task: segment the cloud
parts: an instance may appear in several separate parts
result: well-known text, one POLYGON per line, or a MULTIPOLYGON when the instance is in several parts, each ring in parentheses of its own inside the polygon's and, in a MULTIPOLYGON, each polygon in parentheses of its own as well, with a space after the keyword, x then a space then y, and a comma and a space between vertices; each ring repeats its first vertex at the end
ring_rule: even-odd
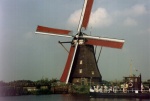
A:
POLYGON ((122 21, 124 26, 137 26, 138 24, 138 22, 137 21, 139 16, 146 16, 144 15, 148 13, 148 12, 146 8, 143 4, 137 4, 135 5, 134 5, 131 7, 127 9, 123 10, 119 10, 114 12, 113 15, 115 19, 120 18, 124 18, 122 20, 124 21, 122 21))
MULTIPOLYGON (((93 27, 104 27, 108 26, 112 24, 112 20, 106 9, 102 8, 98 8, 96 11, 92 12, 91 13, 90 20, 89 21, 89 25, 93 27)), ((72 25, 78 25, 79 23, 79 21, 81 13, 82 10, 80 10, 82 9, 78 10, 72 13, 69 18, 68 21, 69 24, 72 25)))
POLYGON ((131 18, 129 18, 125 19, 126 20, 122 23, 126 26, 136 26, 137 25, 137 21, 131 18))
POLYGON ((145 6, 141 4, 136 4, 138 5, 134 5, 131 9, 131 11, 129 10, 131 14, 138 15, 142 15, 147 13, 145 6))
POLYGON ((106 9, 102 8, 98 8, 96 11, 91 13, 91 16, 89 24, 94 27, 104 27, 108 26, 112 24, 112 19, 108 13, 106 9))
POLYGON ((137 4, 127 9, 120 11, 115 11, 114 14, 116 16, 120 16, 118 17, 122 16, 131 17, 135 17, 144 15, 148 13, 148 11, 147 11, 145 6, 141 4, 137 4))
MULTIPOLYGON (((122 21, 123 23, 123 25, 128 26, 135 26, 139 23, 134 19, 132 19, 138 16, 141 16, 147 14, 148 11, 147 11, 146 7, 142 4, 137 4, 135 5, 134 5, 127 9, 119 11, 114 11, 114 13, 110 13, 104 8, 97 8, 95 11, 91 12, 91 18, 90 16, 89 26, 96 27, 106 27, 112 25, 113 21, 119 17, 119 18, 124 16, 126 18, 122 21)), ((71 14, 68 20, 69 25, 78 25, 79 23, 79 21, 81 13, 82 10, 80 9, 81 10, 77 10, 71 14)))
POLYGON ((80 17, 81 13, 82 10, 80 9, 78 10, 77 10, 71 14, 68 20, 68 23, 71 25, 77 25, 79 22, 80 17))

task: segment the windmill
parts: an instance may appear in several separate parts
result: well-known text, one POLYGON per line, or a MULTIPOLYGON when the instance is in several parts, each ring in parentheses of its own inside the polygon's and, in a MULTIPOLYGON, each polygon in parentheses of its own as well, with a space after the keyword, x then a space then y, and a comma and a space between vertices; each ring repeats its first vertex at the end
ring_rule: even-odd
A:
POLYGON ((93 82, 100 82, 102 77, 99 70, 97 64, 95 57, 94 50, 94 45, 97 46, 108 47, 121 49, 124 43, 124 40, 115 39, 100 37, 91 36, 84 33, 82 32, 87 29, 88 24, 92 7, 93 3, 94 0, 85 0, 84 3, 77 31, 78 31, 76 35, 71 35, 69 34, 73 31, 69 30, 59 29, 55 28, 51 28, 42 26, 38 26, 36 32, 34 33, 56 36, 66 37, 73 38, 71 42, 71 45, 67 61, 62 75, 60 81, 68 83, 68 82, 73 83, 81 83, 82 81, 87 82, 91 81, 91 78, 93 82))

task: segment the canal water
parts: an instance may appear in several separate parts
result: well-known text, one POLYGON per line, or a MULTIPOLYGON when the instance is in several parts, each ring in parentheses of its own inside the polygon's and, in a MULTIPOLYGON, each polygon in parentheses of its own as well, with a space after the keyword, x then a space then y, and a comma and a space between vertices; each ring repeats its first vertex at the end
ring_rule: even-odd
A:
POLYGON ((36 95, 20 96, 14 96, 4 97, 0 97, 0 101, 150 101, 150 99, 145 99, 129 98, 90 98, 89 96, 81 95, 77 95, 63 94, 65 95, 61 94, 57 94, 53 95, 42 95, 36 96, 36 95))

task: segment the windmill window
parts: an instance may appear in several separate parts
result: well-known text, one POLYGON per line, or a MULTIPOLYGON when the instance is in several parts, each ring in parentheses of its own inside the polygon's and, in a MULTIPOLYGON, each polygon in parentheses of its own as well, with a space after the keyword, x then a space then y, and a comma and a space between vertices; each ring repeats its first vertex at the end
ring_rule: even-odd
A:
POLYGON ((135 78, 135 82, 137 82, 137 78, 135 78))
POLYGON ((91 71, 91 74, 94 75, 94 71, 91 71))
POLYGON ((81 65, 83 63, 81 59, 80 62, 81 65))
POLYGON ((83 40, 79 40, 79 43, 80 45, 83 44, 84 41, 83 40))
POLYGON ((79 73, 81 74, 82 73, 82 69, 79 69, 79 73))

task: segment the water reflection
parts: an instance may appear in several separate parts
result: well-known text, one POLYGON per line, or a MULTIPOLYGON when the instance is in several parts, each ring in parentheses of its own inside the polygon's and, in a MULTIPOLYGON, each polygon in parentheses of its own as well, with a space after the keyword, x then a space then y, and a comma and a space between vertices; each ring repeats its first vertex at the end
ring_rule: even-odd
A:
POLYGON ((133 98, 129 99, 127 98, 128 99, 123 98, 125 99, 119 98, 91 98, 87 95, 78 95, 64 94, 65 95, 61 94, 63 95, 59 94, 53 94, 51 95, 43 95, 37 96, 33 95, 25 96, 14 96, 4 97, 0 97, 0 101, 150 101, 150 99, 141 99, 133 98))
POLYGON ((92 98, 86 95, 76 95, 67 94, 63 95, 59 95, 63 98, 62 99, 61 101, 149 101, 150 99, 145 99, 131 98, 92 98))

